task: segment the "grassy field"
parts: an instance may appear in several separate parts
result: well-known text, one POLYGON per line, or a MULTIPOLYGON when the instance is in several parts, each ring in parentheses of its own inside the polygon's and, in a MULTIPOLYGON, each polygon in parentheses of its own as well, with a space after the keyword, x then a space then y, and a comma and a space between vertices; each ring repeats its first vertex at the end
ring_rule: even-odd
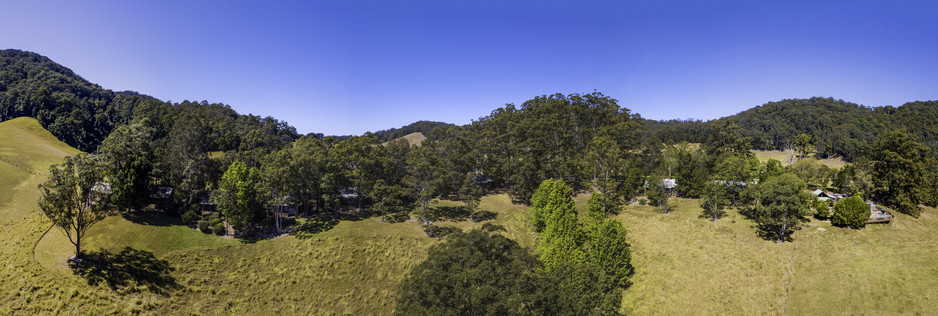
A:
POLYGON ((395 139, 391 141, 394 141, 402 139, 407 141, 409 145, 414 146, 419 146, 427 137, 423 134, 420 132, 414 132, 395 139))
POLYGON ((937 210, 928 208, 919 220, 899 213, 893 223, 871 225, 861 230, 832 227, 829 222, 813 220, 795 233, 793 243, 780 244, 758 238, 753 223, 730 209, 728 217, 715 222, 698 218, 701 210, 696 199, 674 199, 676 207, 668 216, 649 206, 631 206, 618 216, 628 229, 636 273, 633 286, 625 292, 622 311, 631 314, 737 314, 742 315, 765 314, 819 315, 842 314, 928 314, 938 309, 938 231, 937 210))
MULTIPOLYGON (((775 150, 773 151, 754 150, 751 152, 755 153, 756 157, 762 161, 766 161, 771 159, 775 159, 780 161, 783 165, 787 165, 788 154, 782 151, 775 150)), ((821 163, 833 169, 839 169, 843 167, 847 162, 840 157, 832 157, 834 158, 819 159, 821 163)))
MULTIPOLYGON (((119 216, 110 217, 90 230, 85 249, 117 252, 127 246, 150 253, 169 266, 170 284, 163 293, 139 286, 114 290, 104 284, 90 285, 63 265, 74 249, 40 214, 35 204, 46 167, 77 151, 55 140, 31 119, 18 119, 0 123, 0 251, 0 314, 224 314, 389 314, 394 308, 397 286, 411 268, 426 258, 426 250, 439 240, 426 237, 418 222, 384 223, 377 218, 341 222, 331 229, 305 238, 285 236, 250 243, 200 233, 168 217, 126 219, 119 216)), ((726 218, 713 222, 701 218, 697 199, 672 199, 676 207, 667 216, 651 206, 629 206, 616 217, 627 227, 636 271, 632 286, 624 292, 622 311, 629 314, 793 314, 929 314, 938 309, 938 218, 930 207, 917 219, 897 213, 893 223, 872 225, 862 230, 835 228, 827 222, 813 220, 795 234, 793 243, 780 244, 757 237, 753 223, 731 210, 726 218)), ((506 227, 504 234, 530 249, 536 248, 536 236, 531 230, 524 206, 512 204, 506 194, 484 196, 479 208, 497 213, 491 222, 506 227)), ((436 225, 472 229, 482 225, 457 214, 434 221, 436 225)), ((436 212, 457 210, 463 203, 443 200, 430 203, 436 212)), ((575 196, 578 210, 584 210, 588 195, 575 196)))

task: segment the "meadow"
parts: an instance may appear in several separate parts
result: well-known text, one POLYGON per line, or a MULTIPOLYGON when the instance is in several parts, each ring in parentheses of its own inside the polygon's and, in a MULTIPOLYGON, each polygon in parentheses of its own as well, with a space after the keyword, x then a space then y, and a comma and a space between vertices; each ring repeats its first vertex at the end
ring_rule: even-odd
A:
MULTIPOLYGON (((205 234, 179 223, 176 218, 155 216, 146 220, 111 216, 91 229, 85 248, 117 253, 128 246, 154 257, 146 260, 168 264, 168 277, 160 284, 137 283, 112 287, 105 283, 92 284, 66 267, 65 260, 74 253, 71 244, 41 216, 35 202, 47 166, 78 151, 56 140, 32 119, 17 119, 0 123, 0 269, 0 314, 228 314, 390 314, 394 309, 397 287, 411 268, 426 258, 426 249, 440 240, 426 237, 417 220, 386 224, 377 217, 343 221, 326 231, 309 235, 287 235, 259 241, 245 241, 205 234)), ((928 208, 919 219, 896 213, 892 223, 871 225, 861 230, 832 227, 829 222, 812 219, 794 234, 794 242, 780 244, 757 237, 754 223, 731 209, 726 217, 715 222, 699 218, 701 211, 698 200, 673 198, 674 209, 667 215, 652 206, 628 206, 616 216, 628 230, 635 270, 631 287, 624 292, 621 311, 628 314, 739 314, 928 314, 938 309, 938 217, 935 209, 928 208)), ((497 213, 491 222, 507 229, 502 233, 532 250, 538 242, 528 222, 526 206, 513 204, 505 193, 483 197, 479 208, 497 213)), ((434 224, 467 230, 482 226, 461 216, 442 216, 434 224)), ((436 213, 458 209, 462 202, 439 200, 430 203, 436 213)), ((575 196, 578 209, 585 209, 586 194, 575 196)))

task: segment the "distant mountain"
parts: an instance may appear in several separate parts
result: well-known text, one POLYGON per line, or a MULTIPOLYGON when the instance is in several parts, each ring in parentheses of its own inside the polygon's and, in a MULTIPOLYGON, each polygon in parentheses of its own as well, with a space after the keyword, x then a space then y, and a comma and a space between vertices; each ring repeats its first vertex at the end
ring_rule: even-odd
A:
POLYGON ((841 156, 848 160, 852 160, 867 151, 879 135, 895 129, 903 129, 918 136, 919 140, 938 152, 938 101, 922 101, 910 102, 900 106, 869 107, 831 98, 816 97, 808 99, 788 99, 775 102, 770 102, 730 116, 711 121, 646 121, 650 135, 666 141, 704 142, 709 135, 711 125, 716 121, 730 121, 739 125, 746 136, 751 138, 753 148, 765 150, 783 149, 786 142, 794 136, 803 133, 813 135, 813 142, 821 156, 841 156))
MULTIPOLYGON (((158 131, 158 139, 166 136, 180 113, 191 112, 198 118, 203 128, 211 150, 221 151, 261 147, 278 148, 298 137, 295 129, 284 122, 268 117, 239 114, 227 105, 185 101, 178 103, 170 103, 133 91, 114 92, 89 82, 65 67, 39 54, 12 49, 0 50, 0 122, 19 117, 33 117, 56 137, 69 145, 86 152, 94 152, 102 141, 117 127, 134 119, 148 118, 158 131), (242 139, 253 130, 250 140, 242 139)), ((311 137, 321 137, 321 134, 310 133, 311 137)))
POLYGON ((434 128, 442 126, 447 127, 455 125, 448 123, 431 121, 421 120, 399 128, 394 128, 386 130, 382 130, 374 133, 381 141, 388 141, 414 133, 420 133, 423 135, 428 135, 434 128))

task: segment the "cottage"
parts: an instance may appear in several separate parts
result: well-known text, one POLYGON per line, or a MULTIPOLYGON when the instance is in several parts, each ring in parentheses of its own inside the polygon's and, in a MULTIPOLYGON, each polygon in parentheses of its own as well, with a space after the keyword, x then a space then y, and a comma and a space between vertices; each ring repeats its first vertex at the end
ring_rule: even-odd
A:
POLYGON ((820 189, 815 190, 811 193, 816 196, 819 200, 824 201, 832 201, 835 203, 841 199, 848 197, 850 195, 845 194, 825 192, 820 189))

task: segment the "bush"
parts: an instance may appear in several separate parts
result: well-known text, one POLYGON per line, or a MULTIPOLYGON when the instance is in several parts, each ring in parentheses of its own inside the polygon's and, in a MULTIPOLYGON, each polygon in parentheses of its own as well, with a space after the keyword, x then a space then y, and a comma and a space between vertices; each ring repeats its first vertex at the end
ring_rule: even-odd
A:
POLYGON ((844 227, 863 228, 870 216, 870 208, 859 195, 842 199, 834 206, 834 213, 830 223, 836 226, 844 227))
POLYGON ((215 234, 221 236, 225 235, 227 232, 227 231, 223 223, 219 222, 214 225, 212 229, 214 233, 215 234))
POLYGON ((827 202, 826 202, 819 199, 815 201, 814 207, 816 211, 816 217, 820 219, 826 219, 831 216, 830 215, 830 210, 828 205, 827 202))
POLYGON ((201 220, 199 221, 198 222, 198 228, 201 232, 206 233, 210 233, 212 232, 211 225, 208 220, 201 220))
POLYGON ((638 200, 639 204, 639 205, 644 206, 648 204, 648 200, 647 200, 643 198, 642 198, 638 200))
POLYGON ((181 219, 184 224, 188 225, 194 223, 198 220, 200 216, 198 211, 194 208, 190 208, 189 210, 182 214, 181 219))

